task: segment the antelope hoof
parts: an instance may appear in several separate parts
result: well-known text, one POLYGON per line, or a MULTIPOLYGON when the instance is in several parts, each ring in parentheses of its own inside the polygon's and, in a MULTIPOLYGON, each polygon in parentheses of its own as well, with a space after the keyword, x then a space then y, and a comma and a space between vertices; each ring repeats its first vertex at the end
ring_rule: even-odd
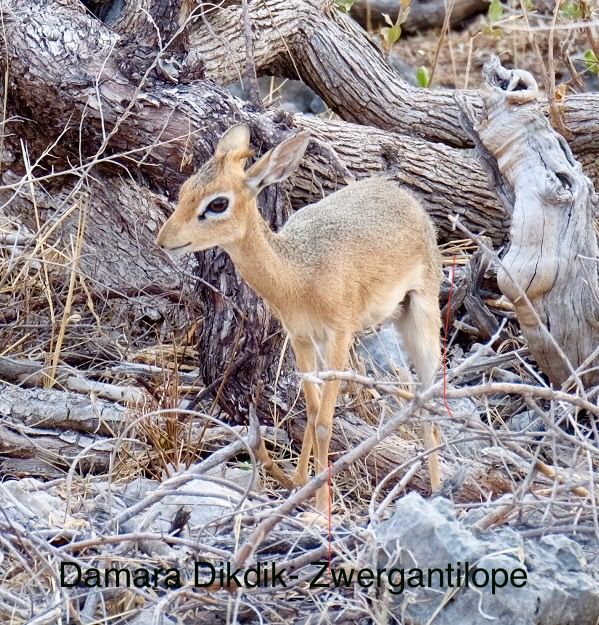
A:
POLYGON ((313 527, 319 529, 328 529, 328 519, 327 515, 319 512, 306 511, 298 514, 298 519, 308 527, 313 527))

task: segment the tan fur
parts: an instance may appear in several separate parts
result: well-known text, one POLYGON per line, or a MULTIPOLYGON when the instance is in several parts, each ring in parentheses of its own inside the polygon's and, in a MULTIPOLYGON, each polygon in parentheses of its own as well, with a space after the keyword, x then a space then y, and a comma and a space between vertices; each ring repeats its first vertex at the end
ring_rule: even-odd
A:
MULTIPOLYGON (((165 249, 185 253, 220 246, 229 254, 241 276, 275 311, 289 335, 300 370, 309 371, 321 368, 344 369, 354 334, 389 319, 394 321, 423 386, 432 383, 440 361, 440 318, 438 298, 442 276, 441 259, 432 222, 415 198, 391 181, 378 177, 356 182, 295 213, 277 234, 271 231, 257 209, 256 195, 263 186, 286 178, 299 162, 309 139, 305 133, 287 140, 244 172, 249 146, 249 131, 240 125, 225 132, 214 157, 182 186, 177 209, 159 232, 158 244, 165 249), (215 195, 227 196, 232 202, 226 216, 197 218, 203 200, 215 195)), ((313 443, 317 470, 326 468, 338 382, 326 382, 322 391, 311 384, 304 384, 308 421, 301 454, 293 481, 297 486, 306 482, 313 443)), ((429 454, 432 488, 438 487, 440 480, 436 451, 429 454)), ((327 506, 326 487, 317 492, 317 509, 322 512, 327 506)), ((425 442, 428 448, 435 444, 429 427, 425 430, 425 442)))

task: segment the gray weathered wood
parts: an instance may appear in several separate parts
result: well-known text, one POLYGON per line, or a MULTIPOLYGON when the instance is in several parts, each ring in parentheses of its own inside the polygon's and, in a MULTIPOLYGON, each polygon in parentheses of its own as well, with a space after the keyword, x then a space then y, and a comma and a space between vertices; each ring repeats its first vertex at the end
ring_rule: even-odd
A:
POLYGON ((126 409, 121 405, 98 398, 92 400, 84 395, 55 389, 32 388, 28 389, 0 383, 0 415, 5 419, 29 428, 44 428, 50 430, 69 430, 102 436, 113 436, 123 428, 126 418, 126 409))
MULTIPOLYGON (((529 72, 504 70, 496 57, 485 65, 485 77, 489 89, 485 95, 486 117, 478 129, 482 142, 496 158, 500 171, 515 191, 515 201, 510 232, 510 245, 498 273, 498 283, 504 294, 512 301, 531 354, 554 384, 562 385, 599 345, 599 289, 597 275, 599 252, 594 225, 598 207, 598 200, 590 180, 586 177, 564 138, 553 130, 538 108, 536 81, 529 72)), ((599 380, 599 373, 595 371, 583 377, 589 384, 599 380)), ((587 368, 597 364, 596 360, 587 364, 587 368)))
MULTIPOLYGON (((19 465, 23 471, 29 466, 29 470, 35 471, 35 466, 40 468, 47 464, 46 475, 51 474, 53 469, 60 473, 67 469, 79 454, 87 450, 78 460, 78 469, 85 472, 102 473, 108 469, 113 446, 101 437, 77 432, 61 431, 56 431, 43 428, 30 428, 16 424, 0 424, 0 456, 19 459, 23 462, 19 465)), ((9 470, 10 463, 1 470, 9 470)))
MULTIPOLYGON (((332 9, 328 0, 265 0, 250 3, 250 12, 255 32, 259 34, 254 48, 256 68, 259 74, 271 74, 303 80, 344 120, 458 147, 470 146, 471 139, 459 122, 460 111, 451 89, 421 89, 408 84, 388 63, 377 46, 350 16, 332 9)), ((243 67, 245 52, 242 30, 230 26, 241 23, 241 6, 232 4, 226 11, 213 11, 204 18, 196 20, 189 32, 189 51, 185 60, 192 68, 201 66, 206 75, 224 84, 239 81, 239 68, 243 67)), ((598 92, 569 96, 561 104, 566 125, 572 134, 570 144, 593 179, 599 176, 599 167, 591 155, 597 155, 599 142, 598 92)), ((476 91, 464 91, 464 95, 476 109, 482 106, 481 98, 476 91)))
MULTIPOLYGON (((473 227, 484 225, 488 235, 496 242, 504 240, 506 217, 488 182, 488 176, 468 151, 455 148, 463 131, 452 111, 453 99, 394 82, 400 78, 358 30, 354 33, 362 48, 350 50, 355 59, 364 54, 364 66, 373 68, 374 75, 356 76, 354 86, 347 83, 349 67, 341 64, 311 70, 326 81, 312 86, 328 98, 341 82, 350 90, 334 108, 355 125, 315 118, 278 119, 271 113, 259 115, 211 81, 172 85, 151 78, 139 94, 136 89, 143 69, 153 57, 155 50, 142 59, 124 59, 119 47, 125 40, 90 15, 42 0, 11 13, 12 0, 4 0, 12 25, 6 37, 12 71, 9 103, 17 114, 23 105, 47 120, 42 134, 37 127, 19 127, 18 136, 36 151, 42 151, 63 129, 74 114, 84 115, 85 143, 81 146, 85 157, 94 156, 102 141, 102 127, 111 129, 123 111, 123 103, 135 102, 109 144, 110 153, 166 141, 134 156, 145 163, 140 169, 144 181, 174 199, 183 180, 212 155, 217 139, 232 122, 246 122, 253 128, 252 145, 262 152, 282 140, 292 127, 310 130, 315 138, 299 171, 287 189, 294 208, 313 201, 347 183, 349 176, 361 177, 386 172, 416 192, 436 220, 445 239, 454 236, 447 220, 448 212, 457 212, 473 227), (90 108, 90 99, 96 92, 80 88, 82 83, 95 85, 99 59, 105 60, 103 79, 98 86, 99 100, 90 108), (59 37, 47 45, 48 31, 60 32, 69 23, 70 42, 59 37), (440 118, 444 120, 436 134, 428 133, 440 118), (36 52, 47 48, 49 63, 36 52), (139 66, 134 74, 130 65, 137 60, 139 66), (358 91, 368 84, 368 94, 358 91)), ((154 265, 166 276, 172 275, 151 244, 157 222, 170 208, 143 184, 110 182, 119 186, 118 204, 123 206, 123 218, 115 223, 122 238, 115 241, 108 230, 115 217, 109 203, 117 201, 109 189, 93 188, 100 204, 90 216, 91 223, 100 222, 96 240, 103 238, 114 261, 98 268, 106 275, 122 276, 129 268, 117 246, 140 242, 149 251, 136 261, 135 273, 154 265), (129 214, 136 205, 136 195, 143 204, 137 214, 139 224, 129 214)), ((208 53, 203 47, 218 40, 195 24, 190 33, 189 63, 195 63, 195 53, 200 56, 210 78, 226 82, 238 75, 223 73, 229 53, 225 48, 208 53)), ((317 13, 325 37, 344 36, 340 53, 344 59, 346 45, 356 46, 334 22, 317 13)), ((55 149, 55 158, 79 159, 78 138, 73 136, 74 154, 65 153, 67 140, 55 149)), ((295 22, 291 13, 282 12, 284 3, 272 3, 273 20, 295 22)), ((234 19, 227 10, 210 15, 218 32, 223 20, 234 19)), ((323 62, 323 41, 314 41, 314 54, 323 62)), ((19 212, 33 220, 33 212, 27 202, 19 212)), ((278 227, 287 216, 278 211, 272 223, 278 227)), ((13 166, 13 172, 22 176, 25 172, 18 160, 13 166)), ((264 41, 258 41, 255 52, 258 64, 264 41)), ((236 33, 231 33, 230 45, 237 51, 236 33)), ((2 200, 10 198, 14 189, 2 191, 2 200)), ((257 24, 264 28, 272 21, 268 17, 257 24)), ((279 45, 279 35, 274 36, 273 50, 279 45)), ((250 3, 252 12, 262 3, 250 3)), ((129 158, 124 163, 136 170, 129 158)), ((12 214, 20 209, 16 202, 12 214)))
MULTIPOLYGON (((0 455, 4 457, 0 470, 18 472, 23 475, 32 474, 56 475, 69 466, 72 459, 88 445, 96 443, 81 465, 82 469, 97 473, 107 470, 111 446, 108 439, 118 434, 126 424, 126 409, 111 402, 61 390, 36 388, 26 389, 0 384, 0 416, 5 417, 0 427, 0 455)), ((415 441, 394 434, 380 444, 376 454, 369 454, 365 460, 370 478, 375 485, 398 466, 410 463, 422 447, 415 441)), ((496 466, 491 469, 482 456, 468 459, 469 477, 455 496, 464 501, 477 500, 481 491, 498 493, 510 491, 511 485, 506 473, 496 466)), ((344 411, 336 417, 331 448, 333 456, 343 453, 375 433, 377 428, 349 412, 344 411)), ((223 444, 237 440, 230 432, 218 427, 210 427, 204 433, 202 419, 194 423, 192 436, 201 437, 203 449, 222 448, 223 444)), ((430 491, 430 482, 424 469, 417 473, 411 481, 411 487, 425 493, 430 491)), ((275 441, 280 445, 289 443, 281 431, 262 427, 261 434, 269 443, 275 441)), ((293 439, 301 440, 303 436, 304 420, 295 418, 289 423, 293 439)), ((444 478, 450 478, 456 470, 455 466, 441 462, 444 478)), ((239 433, 244 436, 246 429, 237 427, 239 433)))
MULTIPOLYGON (((73 368, 60 365, 55 372, 54 383, 72 391, 88 394, 127 404, 143 404, 148 398, 142 390, 134 386, 110 384, 89 379, 73 368)), ((0 380, 4 380, 21 383, 27 386, 42 386, 48 378, 49 367, 38 361, 33 361, 0 356, 0 380)))
MULTIPOLYGON (((4 146, 14 159, 2 182, 16 182, 26 171, 19 155, 21 141, 34 159, 70 124, 71 129, 54 148, 50 165, 57 171, 80 161, 79 172, 94 157, 108 158, 123 151, 140 150, 122 160, 137 178, 120 178, 121 169, 102 165, 91 170, 102 179, 97 184, 87 177, 80 186, 91 196, 82 268, 111 292, 121 288, 127 305, 128 287, 145 294, 148 282, 177 290, 184 281, 154 249, 153 236, 182 180, 211 155, 217 138, 233 121, 250 123, 253 148, 263 151, 298 129, 309 129, 314 138, 298 174, 285 189, 274 190, 263 198, 262 210, 275 228, 287 219, 286 190, 296 208, 346 183, 349 178, 385 172, 417 193, 438 223, 442 239, 453 237, 447 216, 456 213, 474 232, 483 229, 495 244, 504 242, 507 216, 483 167, 469 148, 471 139, 459 123, 459 109, 450 90, 419 90, 403 82, 355 23, 323 2, 298 0, 249 2, 254 37, 255 64, 259 72, 299 76, 314 88, 342 118, 352 123, 260 113, 239 102, 212 81, 196 80, 201 75, 226 83, 237 80, 245 58, 245 42, 240 28, 241 7, 231 3, 196 17, 173 50, 187 61, 178 83, 166 78, 169 68, 151 70, 157 51, 150 41, 135 42, 136 35, 147 37, 151 30, 133 26, 147 15, 134 15, 135 3, 129 1, 111 29, 73 2, 4 0, 6 59, 10 65, 7 106, 9 114, 4 146), (44 119, 44 125, 21 122, 22 117, 44 119), (106 135, 118 127, 107 143, 106 135)), ((203 284, 198 291, 205 318, 200 334, 201 374, 231 415, 244 414, 255 383, 254 363, 258 353, 265 352, 264 380, 275 380, 280 339, 270 313, 239 279, 224 254, 209 252, 198 258, 203 284)), ((568 98, 564 104, 565 119, 573 134, 573 146, 585 161, 595 163, 599 123, 592 111, 598 100, 595 94, 568 98)), ((73 181, 54 178, 51 193, 40 192, 35 204, 43 207, 42 218, 51 220, 65 208, 61 203, 73 190, 73 181)), ((31 199, 24 193, 14 196, 18 183, 0 191, 10 215, 36 232, 31 199)), ((146 6, 165 36, 173 34, 166 17, 195 9, 195 4, 173 0, 148 0, 146 6)), ((286 401, 289 367, 284 365, 279 400, 286 401)), ((483 106, 479 95, 471 91, 464 96, 476 110, 483 106)), ((72 217, 59 234, 72 235, 77 220, 72 217)))
MULTIPOLYGON (((104 287, 128 293, 131 289, 145 293, 148 282, 177 291, 183 281, 153 245, 156 228, 183 180, 211 156, 217 139, 232 122, 247 122, 252 128, 252 146, 262 152, 296 130, 309 129, 314 138, 299 172, 286 188, 273 189, 261 197, 261 209, 275 229, 288 217, 287 196, 295 208, 314 200, 345 184, 351 178, 386 172, 418 194, 439 225, 443 237, 454 237, 446 214, 457 212, 473 228, 484 227, 497 244, 503 240, 507 222, 503 207, 497 202, 486 173, 467 150, 455 148, 457 127, 450 132, 447 118, 431 143, 419 137, 432 121, 423 117, 414 126, 414 136, 396 134, 409 126, 396 123, 402 116, 396 106, 411 108, 414 102, 388 100, 385 106, 394 114, 379 118, 380 129, 356 124, 255 112, 210 80, 173 83, 151 71, 139 89, 140 82, 156 56, 156 49, 132 45, 137 33, 126 18, 113 30, 73 4, 35 0, 25 6, 16 0, 5 0, 3 5, 10 27, 5 30, 6 55, 11 67, 8 106, 11 120, 34 116, 45 119, 44 125, 26 124, 8 128, 5 143, 16 156, 3 181, 16 183, 0 191, 8 215, 36 232, 35 215, 29 193, 19 193, 19 177, 27 173, 20 155, 20 142, 27 144, 31 159, 45 150, 69 124, 73 129, 54 147, 52 165, 56 171, 82 161, 79 172, 89 160, 139 148, 138 152, 122 160, 137 179, 120 177, 121 168, 96 167, 91 171, 102 180, 96 183, 89 177, 77 182, 90 197, 81 268, 104 287), (119 125, 105 146, 104 136, 119 125), (452 146, 438 141, 442 133, 452 146)), ((272 394, 281 343, 279 329, 265 305, 239 279, 226 255, 210 251, 198 257, 201 277, 198 298, 205 312, 199 340, 200 368, 204 384, 209 385, 232 418, 244 418, 255 386, 256 354, 264 354, 263 380, 270 383, 265 394, 272 394)), ((358 51, 341 26, 318 7, 294 1, 288 7, 285 2, 249 3, 255 32, 261 32, 255 43, 256 65, 266 72, 264 42, 273 49, 282 72, 285 61, 280 46, 290 25, 305 24, 306 16, 319 17, 306 32, 294 30, 318 56, 327 38, 339 36, 344 59, 358 51)), ((226 82, 237 75, 222 73, 236 64, 238 7, 228 6, 209 13, 211 32, 202 18, 195 21, 187 34, 187 67, 226 82), (233 51, 220 46, 219 29, 226 24, 233 51), (211 42, 216 46, 211 52, 203 47, 211 42)), ((361 52, 377 74, 358 78, 382 83, 373 91, 374 109, 379 109, 396 75, 359 31, 355 32, 361 52)), ((73 189, 73 179, 54 178, 50 194, 40 188, 36 202, 44 219, 56 218, 73 189)), ((358 110, 363 110, 365 124, 373 121, 360 93, 347 92, 345 100, 357 99, 347 118, 359 122, 358 110)), ((295 379, 288 381, 289 363, 284 364, 277 399, 287 403, 287 387, 294 393, 295 379)), ((434 95, 425 117, 446 118, 440 100, 434 95)), ((60 236, 76 235, 76 212, 59 229, 60 236)), ((321 91, 329 91, 332 74, 316 87, 321 91)), ((346 81, 344 63, 332 71, 341 71, 336 83, 346 81)), ((245 61, 243 40, 239 51, 245 61)))

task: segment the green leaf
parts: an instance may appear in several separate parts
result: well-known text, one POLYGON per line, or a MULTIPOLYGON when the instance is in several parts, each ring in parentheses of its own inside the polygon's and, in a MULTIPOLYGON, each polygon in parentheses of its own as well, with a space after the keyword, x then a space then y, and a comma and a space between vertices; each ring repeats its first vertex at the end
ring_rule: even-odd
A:
POLYGON ((388 47, 390 47, 399 40, 402 30, 400 24, 396 24, 390 27, 386 27, 381 29, 381 33, 388 47))
POLYGON ((345 13, 349 13, 350 12, 355 0, 334 0, 334 6, 339 10, 345 13))
POLYGON ((583 13, 580 3, 574 0, 566 0, 561 3, 561 9, 560 13, 563 18, 574 21, 582 19, 583 13))
POLYGON ((587 50, 584 54, 585 65, 588 71, 597 76, 599 76, 599 60, 595 54, 593 50, 587 50))
POLYGON ((426 88, 429 86, 429 82, 430 78, 428 70, 425 66, 420 66, 416 71, 416 78, 418 85, 422 88, 426 88))
POLYGON ((488 17, 491 24, 498 22, 502 18, 504 11, 503 5, 502 5, 500 0, 492 0, 489 6, 488 13, 488 17))

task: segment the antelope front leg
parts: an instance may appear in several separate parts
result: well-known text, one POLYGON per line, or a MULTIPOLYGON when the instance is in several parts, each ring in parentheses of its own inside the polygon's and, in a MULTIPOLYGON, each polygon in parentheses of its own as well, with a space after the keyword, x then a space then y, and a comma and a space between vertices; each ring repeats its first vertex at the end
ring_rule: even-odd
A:
MULTIPOLYGON (((339 379, 325 383, 319 410, 315 423, 316 451, 316 472, 319 473, 328 467, 328 460, 329 448, 332 432, 332 425, 336 401, 340 384, 339 379)), ((345 367, 348 357, 349 346, 351 338, 351 334, 337 334, 327 351, 326 363, 329 368, 335 370, 340 370, 345 367)), ((328 488, 325 484, 316 493, 316 510, 323 515, 327 512, 328 504, 328 488)))
MULTIPOLYGON (((307 419, 300 456, 292 481, 295 486, 303 486, 309 481, 309 464, 313 446, 316 417, 320 407, 320 397, 318 388, 313 384, 302 380, 302 386, 306 404, 307 419)), ((310 340, 290 336, 298 367, 301 372, 309 372, 314 370, 316 365, 316 356, 314 346, 310 340)))

